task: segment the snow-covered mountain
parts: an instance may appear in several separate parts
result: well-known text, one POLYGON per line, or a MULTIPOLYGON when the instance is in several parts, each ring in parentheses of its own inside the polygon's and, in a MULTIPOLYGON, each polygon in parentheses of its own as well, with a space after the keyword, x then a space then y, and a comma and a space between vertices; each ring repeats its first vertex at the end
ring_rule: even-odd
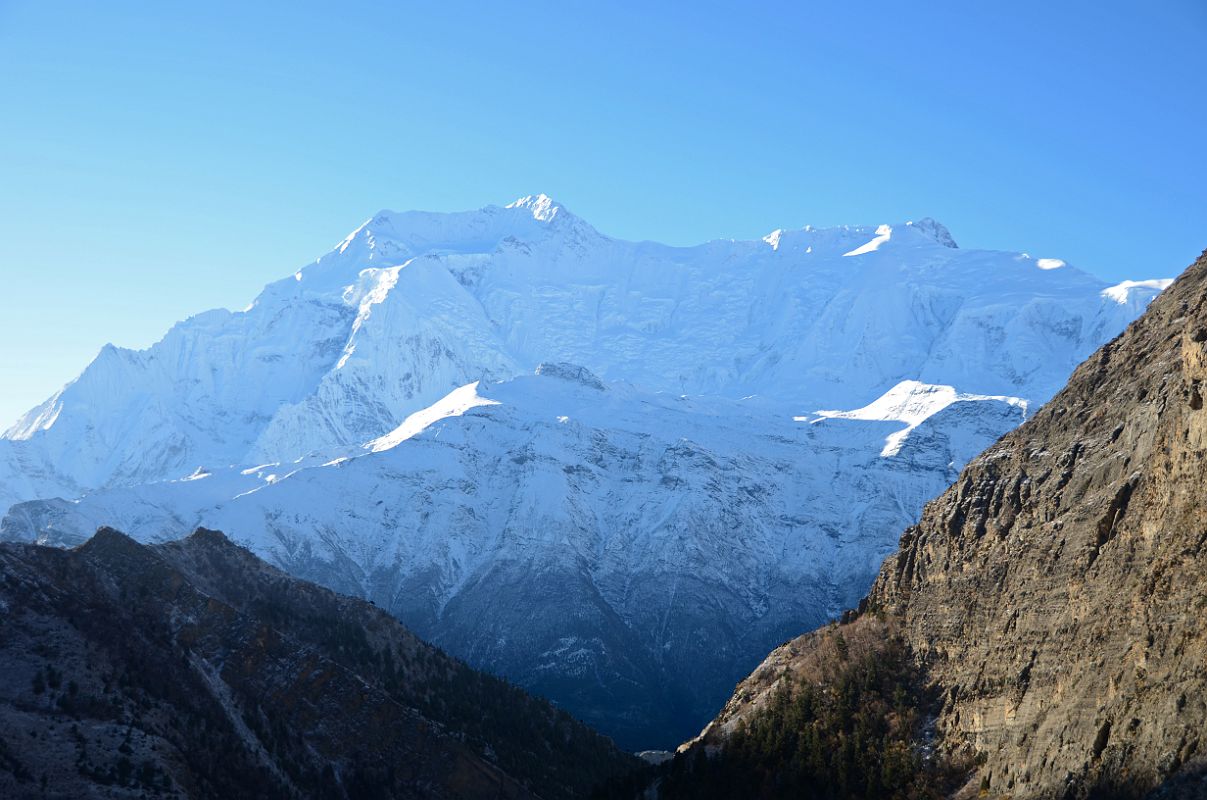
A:
POLYGON ((1165 281, 1132 281, 1112 287, 1061 262, 1009 253, 961 250, 939 223, 778 231, 754 242, 717 241, 689 248, 612 240, 543 195, 461 214, 379 213, 317 262, 268 287, 245 312, 210 311, 182 322, 145 352, 106 347, 77 380, 16 423, 0 441, 0 505, 14 504, 0 525, 0 537, 71 543, 106 523, 145 539, 179 536, 200 524, 221 529, 292 572, 373 600, 446 649, 552 697, 631 746, 666 745, 697 728, 771 646, 822 621, 861 596, 899 533, 968 460, 1055 392, 1075 365, 1139 314, 1165 281))

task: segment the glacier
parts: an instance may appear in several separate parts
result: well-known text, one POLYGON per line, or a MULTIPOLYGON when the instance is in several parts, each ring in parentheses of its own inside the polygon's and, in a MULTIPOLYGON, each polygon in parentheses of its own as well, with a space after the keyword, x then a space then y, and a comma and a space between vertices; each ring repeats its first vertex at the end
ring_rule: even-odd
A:
POLYGON ((375 601, 444 649, 550 697, 632 749, 668 746, 695 732, 768 649, 857 602, 899 534, 970 458, 1052 396, 1080 361, 1123 329, 1169 281, 1127 281, 1113 286, 1062 262, 1016 253, 962 249, 936 221, 775 231, 762 239, 679 247, 609 238, 543 194, 466 213, 379 212, 315 262, 266 288, 245 311, 214 310, 184 320, 146 351, 106 347, 75 381, 16 422, 0 440, 0 537, 71 546, 105 523, 149 541, 181 536, 200 525, 221 530, 292 573, 375 601))

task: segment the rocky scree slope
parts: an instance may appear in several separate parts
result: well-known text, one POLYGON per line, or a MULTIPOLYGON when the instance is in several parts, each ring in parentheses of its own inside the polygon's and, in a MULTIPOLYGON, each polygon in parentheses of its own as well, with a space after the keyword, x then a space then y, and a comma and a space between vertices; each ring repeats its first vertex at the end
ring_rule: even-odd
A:
POLYGON ((9 797, 277 797, 554 798, 586 796, 594 785, 630 771, 635 761, 565 713, 499 680, 479 673, 415 638, 392 617, 363 601, 350 599, 287 576, 213 531, 200 530, 180 542, 144 546, 116 531, 104 529, 73 551, 20 544, 0 544, 0 794, 9 797))
POLYGON ((1136 322, 1077 369, 1066 387, 1036 415, 971 462, 948 491, 927 505, 919 524, 907 530, 852 622, 798 638, 775 651, 738 689, 723 711, 685 752, 722 752, 735 733, 768 713, 778 695, 802 681, 820 682, 842 657, 824 642, 885 628, 909 651, 923 692, 909 702, 923 720, 912 736, 917 754, 970 770, 963 795, 1018 798, 1195 797, 1207 796, 1207 625, 1207 505, 1203 500, 1207 477, 1207 260, 1205 253, 1136 322))

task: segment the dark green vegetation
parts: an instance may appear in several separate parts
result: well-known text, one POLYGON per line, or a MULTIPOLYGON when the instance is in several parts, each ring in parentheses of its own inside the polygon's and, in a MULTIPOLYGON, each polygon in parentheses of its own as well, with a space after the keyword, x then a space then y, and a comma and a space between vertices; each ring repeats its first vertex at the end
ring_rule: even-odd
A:
POLYGON ((0 797, 150 797, 363 798, 386 797, 506 798, 587 796, 593 787, 632 770, 636 761, 567 714, 503 681, 477 672, 421 641, 376 607, 285 576, 214 532, 202 531, 180 542, 146 547, 114 531, 104 530, 73 552, 27 545, 0 545, 0 797))
POLYGON ((671 762, 661 783, 663 800, 726 798, 815 798, 833 800, 852 798, 939 798, 957 787, 965 771, 937 758, 926 745, 923 712, 934 705, 919 686, 919 673, 900 638, 878 628, 873 637, 848 642, 847 636, 861 632, 844 625, 823 630, 814 645, 829 664, 812 663, 805 671, 785 670, 771 678, 771 685, 744 690, 762 696, 756 712, 736 717, 721 748, 709 747, 710 736, 671 762))

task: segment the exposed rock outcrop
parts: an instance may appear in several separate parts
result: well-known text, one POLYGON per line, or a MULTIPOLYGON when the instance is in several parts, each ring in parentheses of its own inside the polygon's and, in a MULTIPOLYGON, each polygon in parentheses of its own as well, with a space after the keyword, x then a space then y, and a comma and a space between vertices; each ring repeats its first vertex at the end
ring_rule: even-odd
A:
POLYGON ((901 616, 903 635, 948 698, 937 724, 948 743, 966 743, 987 758, 981 772, 991 791, 1016 797, 1083 796, 1094 790, 1140 793, 1205 762, 1207 719, 1207 501, 1207 415, 1201 398, 1207 375, 1207 255, 1197 262, 1136 322, 1077 369, 1067 386, 1031 420, 974 460, 946 493, 928 506, 919 525, 906 532, 898 555, 888 560, 866 604, 901 616))
POLYGON ((898 555, 888 558, 870 594, 847 625, 798 638, 778 649, 739 688, 720 716, 687 750, 724 749, 734 729, 758 720, 779 689, 804 676, 825 686, 836 659, 827 643, 840 630, 846 641, 862 641, 888 625, 913 657, 928 697, 938 698, 932 725, 918 725, 913 746, 971 769, 962 794, 1016 798, 1206 796, 1207 740, 1207 500, 1207 259, 1206 253, 1137 321, 1078 368, 1067 386, 1033 417, 969 464, 949 490, 927 505, 920 523, 904 533, 898 555))

